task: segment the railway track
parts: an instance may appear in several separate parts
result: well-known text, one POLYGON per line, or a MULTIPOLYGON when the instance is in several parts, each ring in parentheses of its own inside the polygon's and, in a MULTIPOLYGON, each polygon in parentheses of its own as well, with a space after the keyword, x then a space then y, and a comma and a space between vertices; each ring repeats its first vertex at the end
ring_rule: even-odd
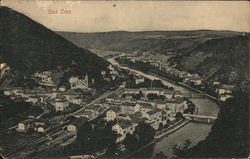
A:
POLYGON ((42 136, 37 136, 29 138, 31 139, 26 140, 23 142, 13 146, 6 148, 2 155, 6 157, 13 157, 20 152, 23 151, 27 152, 29 150, 33 150, 41 146, 47 142, 52 140, 56 138, 57 135, 64 131, 61 129, 67 124, 70 122, 67 122, 62 124, 61 125, 54 128, 54 129, 47 133, 42 136))

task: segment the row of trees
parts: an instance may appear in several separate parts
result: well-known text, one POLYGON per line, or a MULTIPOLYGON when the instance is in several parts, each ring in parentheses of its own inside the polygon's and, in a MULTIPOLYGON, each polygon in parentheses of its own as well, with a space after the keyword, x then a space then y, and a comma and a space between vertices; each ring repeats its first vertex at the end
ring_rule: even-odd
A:
POLYGON ((140 123, 136 128, 136 129, 133 135, 129 134, 128 134, 123 142, 127 150, 130 150, 128 151, 132 152, 145 145, 153 141, 154 139, 155 134, 155 130, 150 126, 149 125, 144 123, 140 123))

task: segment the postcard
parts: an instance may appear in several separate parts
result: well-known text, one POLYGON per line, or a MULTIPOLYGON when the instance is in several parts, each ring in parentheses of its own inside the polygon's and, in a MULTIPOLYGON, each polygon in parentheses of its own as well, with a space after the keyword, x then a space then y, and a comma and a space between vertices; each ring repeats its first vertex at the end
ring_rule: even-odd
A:
POLYGON ((249 158, 249 56, 250 6, 248 1, 132 1, 123 0, 119 1, 35 0, 0 0, 0 157, 5 159, 28 158, 92 159, 107 158, 153 158, 157 159, 184 158, 249 158))

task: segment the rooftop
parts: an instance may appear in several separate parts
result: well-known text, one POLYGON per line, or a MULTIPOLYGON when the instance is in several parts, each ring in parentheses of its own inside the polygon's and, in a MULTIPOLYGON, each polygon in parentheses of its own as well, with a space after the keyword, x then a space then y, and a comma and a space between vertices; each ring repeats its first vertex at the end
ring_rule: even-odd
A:
POLYGON ((231 89, 229 90, 234 89, 235 86, 233 85, 223 85, 222 88, 225 89, 231 89))
POLYGON ((117 123, 122 129, 128 128, 129 127, 133 125, 133 123, 131 121, 122 119, 119 119, 117 123))
POLYGON ((135 107, 137 103, 125 102, 120 105, 123 106, 135 107))
POLYGON ((118 107, 112 107, 108 110, 112 111, 116 112, 116 113, 120 111, 120 108, 118 107))
POLYGON ((159 112, 161 112, 161 110, 156 108, 153 109, 147 112, 147 114, 151 115, 155 114, 159 112))
POLYGON ((160 100, 154 100, 154 103, 157 104, 166 104, 166 101, 160 100))
POLYGON ((149 103, 138 103, 141 107, 150 109, 154 107, 149 103))
POLYGON ((80 115, 88 115, 92 114, 92 112, 87 110, 83 111, 80 115))

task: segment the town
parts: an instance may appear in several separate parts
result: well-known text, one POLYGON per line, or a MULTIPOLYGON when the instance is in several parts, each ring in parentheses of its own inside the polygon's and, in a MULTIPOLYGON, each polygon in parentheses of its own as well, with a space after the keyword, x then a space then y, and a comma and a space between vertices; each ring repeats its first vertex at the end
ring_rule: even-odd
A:
MULTIPOLYGON (((49 147, 53 147, 57 145, 64 146, 74 142, 77 136, 77 131, 80 127, 88 122, 97 120, 102 120, 107 123, 112 123, 112 131, 116 132, 117 136, 115 143, 121 146, 128 134, 132 135, 140 123, 144 123, 153 128, 156 132, 161 132, 165 129, 172 127, 187 117, 185 114, 198 114, 198 109, 182 92, 174 90, 174 88, 162 85, 161 81, 147 79, 139 74, 118 68, 117 66, 109 65, 107 69, 109 72, 103 70, 100 73, 105 81, 113 84, 115 80, 119 80, 119 84, 114 90, 106 92, 93 101, 88 101, 89 98, 97 93, 93 86, 95 79, 89 79, 87 74, 83 77, 73 76, 68 79, 69 87, 65 86, 57 86, 53 81, 53 71, 37 72, 30 77, 37 82, 38 86, 31 89, 19 87, 12 87, 3 89, 3 94, 14 101, 24 101, 43 111, 35 111, 27 116, 25 120, 20 121, 15 125, 8 129, 8 133, 18 133, 25 134, 24 138, 29 138, 35 134, 44 134, 42 139, 35 135, 35 139, 30 142, 18 139, 17 138, 15 147, 20 147, 19 145, 35 146, 35 152, 40 152, 45 150, 49 147), (45 143, 37 142, 37 140, 46 141, 45 143), (42 145, 47 144, 47 147, 42 145)), ((204 79, 198 75, 180 71, 174 68, 166 67, 162 68, 160 64, 149 63, 171 75, 182 80, 183 84, 198 89, 202 87, 204 79)), ((224 101, 230 97, 234 86, 228 85, 222 85, 221 83, 214 81, 213 85, 218 96, 219 101, 224 101)), ((9 68, 5 62, 1 66, 1 77, 8 73, 9 68)), ((20 150, 10 150, 4 153, 8 156, 20 155, 20 150)), ((134 61, 129 57, 123 57, 120 59, 134 61)), ((23 148, 21 153, 26 155, 30 153, 29 151, 25 153, 25 148, 23 148)), ((12 147, 8 143, 6 147, 12 147)), ((156 134, 162 137, 161 133, 156 134)))
POLYGON ((224 84, 218 81, 210 80, 204 77, 202 77, 196 73, 191 73, 184 71, 179 70, 174 67, 170 67, 170 66, 165 64, 167 60, 167 56, 161 57, 163 56, 154 56, 148 52, 144 52, 140 54, 138 55, 140 56, 130 55, 126 55, 116 58, 121 64, 127 66, 158 75, 165 77, 186 87, 191 87, 206 93, 221 101, 225 101, 227 99, 232 97, 231 94, 234 89, 235 89, 235 85, 224 84))

